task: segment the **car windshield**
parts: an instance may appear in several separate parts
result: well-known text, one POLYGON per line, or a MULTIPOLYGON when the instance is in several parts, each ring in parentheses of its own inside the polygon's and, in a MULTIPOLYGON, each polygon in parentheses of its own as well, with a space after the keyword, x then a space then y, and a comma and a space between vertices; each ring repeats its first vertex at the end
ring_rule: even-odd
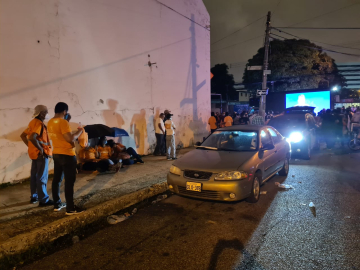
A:
POLYGON ((258 136, 256 131, 216 131, 208 137, 201 145, 199 148, 215 150, 222 151, 220 150, 227 151, 252 151, 258 149, 258 136))
POLYGON ((290 117, 292 118, 282 117, 274 118, 269 121, 268 125, 273 127, 276 129, 281 129, 293 127, 300 127, 305 126, 306 122, 305 121, 305 116, 301 117, 290 117))

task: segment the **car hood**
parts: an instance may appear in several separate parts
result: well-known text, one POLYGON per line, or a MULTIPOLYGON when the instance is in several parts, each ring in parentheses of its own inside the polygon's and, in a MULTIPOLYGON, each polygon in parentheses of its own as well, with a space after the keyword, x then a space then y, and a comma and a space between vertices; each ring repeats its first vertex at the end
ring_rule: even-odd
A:
POLYGON ((277 129, 279 133, 283 136, 287 138, 289 138, 290 134, 293 132, 302 132, 303 128, 304 129, 303 127, 291 126, 286 128, 281 128, 277 129))
POLYGON ((187 170, 206 171, 216 173, 224 171, 229 171, 238 170, 239 167, 254 156, 259 153, 256 151, 246 151, 242 152, 228 151, 218 151, 201 149, 196 149, 186 154, 182 157, 174 162, 173 165, 180 168, 182 170, 187 170))

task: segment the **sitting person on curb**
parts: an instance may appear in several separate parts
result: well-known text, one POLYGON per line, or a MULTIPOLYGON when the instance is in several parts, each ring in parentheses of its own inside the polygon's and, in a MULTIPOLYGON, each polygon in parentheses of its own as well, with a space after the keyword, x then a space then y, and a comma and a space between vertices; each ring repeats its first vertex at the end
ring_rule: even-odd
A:
POLYGON ((96 171, 97 169, 97 164, 95 164, 99 161, 98 156, 96 149, 90 146, 90 143, 88 143, 88 146, 80 149, 79 154, 78 156, 81 163, 77 165, 79 170, 90 171, 96 171))
POLYGON ((118 160, 122 160, 122 164, 125 165, 131 165, 135 163, 144 164, 144 162, 134 149, 131 147, 127 148, 123 145, 119 143, 116 143, 112 140, 107 141, 107 145, 111 147, 113 151, 111 158, 112 161, 115 162, 118 160), (133 159, 130 158, 132 157, 133 159))
POLYGON ((122 165, 121 160, 117 160, 117 162, 115 162, 110 159, 113 153, 113 152, 112 148, 106 145, 107 141, 106 137, 101 137, 98 144, 95 149, 97 152, 97 156, 100 160, 97 163, 97 170, 100 172, 118 172, 122 165))

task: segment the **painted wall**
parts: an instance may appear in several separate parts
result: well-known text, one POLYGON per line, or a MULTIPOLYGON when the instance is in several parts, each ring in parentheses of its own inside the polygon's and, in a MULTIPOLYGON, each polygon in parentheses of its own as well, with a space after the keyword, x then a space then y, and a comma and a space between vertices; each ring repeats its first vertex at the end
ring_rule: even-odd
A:
MULTIPOLYGON (((26 147, 19 137, 31 119, 33 108, 39 104, 47 105, 52 118, 55 103, 62 101, 67 103, 72 117, 72 126, 76 129, 77 123, 92 124, 100 123, 126 129, 131 136, 121 141, 128 146, 136 146, 140 154, 151 154, 155 146, 154 117, 165 109, 171 109, 177 126, 176 143, 185 147, 193 144, 197 137, 207 133, 207 122, 210 112, 210 32, 166 7, 156 0, 0 0, 0 183, 13 182, 30 176, 30 163, 26 147), (148 61, 155 63, 151 67, 147 66, 148 61)), ((185 15, 201 25, 209 25, 209 15, 201 0, 161 0, 162 3, 185 15)))

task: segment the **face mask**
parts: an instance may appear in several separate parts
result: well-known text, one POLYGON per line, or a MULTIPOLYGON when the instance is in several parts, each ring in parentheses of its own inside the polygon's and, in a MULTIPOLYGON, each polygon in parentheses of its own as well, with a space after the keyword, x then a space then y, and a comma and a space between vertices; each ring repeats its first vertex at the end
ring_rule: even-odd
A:
POLYGON ((49 120, 50 118, 49 114, 46 114, 45 117, 46 120, 49 120))

